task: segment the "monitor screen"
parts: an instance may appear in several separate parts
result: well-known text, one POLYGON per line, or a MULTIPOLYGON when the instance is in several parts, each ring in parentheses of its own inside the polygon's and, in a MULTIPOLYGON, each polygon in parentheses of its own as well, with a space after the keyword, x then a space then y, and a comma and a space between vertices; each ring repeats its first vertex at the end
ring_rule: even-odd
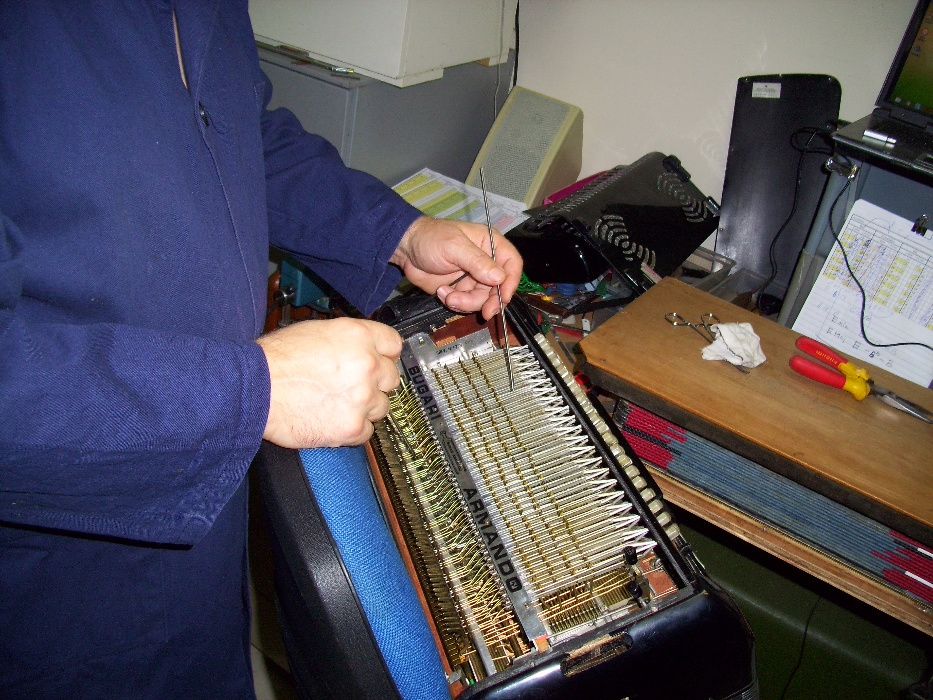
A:
POLYGON ((892 67, 891 86, 887 101, 902 109, 933 116, 933 9, 927 1, 922 3, 913 19, 892 67), (914 21, 922 11, 919 22, 914 21))
POLYGON ((933 8, 928 0, 920 0, 899 48, 886 80, 879 99, 880 105, 892 109, 896 116, 904 116, 908 113, 925 117, 933 117, 933 8))

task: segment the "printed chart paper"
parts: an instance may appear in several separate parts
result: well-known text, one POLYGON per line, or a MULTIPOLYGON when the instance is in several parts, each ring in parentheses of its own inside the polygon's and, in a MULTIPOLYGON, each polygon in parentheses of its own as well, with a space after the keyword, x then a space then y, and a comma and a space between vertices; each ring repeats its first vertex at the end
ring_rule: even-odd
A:
MULTIPOLYGON (((865 325, 867 337, 876 343, 915 342, 933 345, 933 231, 922 234, 911 231, 912 223, 864 200, 857 200, 853 206, 839 236, 853 270, 866 292, 865 325)), ((851 358, 865 361, 925 387, 933 383, 933 351, 916 345, 887 348, 873 347, 862 338, 859 322, 861 295, 846 267, 837 242, 833 247, 793 327, 795 331, 819 340, 851 358)))
MULTIPOLYGON (((396 185, 392 188, 410 204, 429 216, 485 224, 486 220, 481 190, 458 181, 426 168, 424 168, 396 185)), ((487 197, 492 225, 500 232, 505 233, 526 219, 524 203, 489 192, 487 197)))

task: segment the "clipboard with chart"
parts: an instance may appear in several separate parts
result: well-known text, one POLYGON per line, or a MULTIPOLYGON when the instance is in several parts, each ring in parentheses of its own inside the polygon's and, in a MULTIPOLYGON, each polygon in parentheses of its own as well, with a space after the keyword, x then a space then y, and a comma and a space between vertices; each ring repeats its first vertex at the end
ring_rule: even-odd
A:
POLYGON ((861 198, 855 202, 793 326, 793 330, 816 339, 853 358, 865 361, 928 388, 933 382, 933 351, 922 345, 933 346, 933 231, 913 231, 913 222, 893 214, 861 198), (840 247, 841 242, 852 270, 865 292, 864 326, 868 339, 877 344, 912 343, 893 347, 878 347, 866 342, 861 329, 862 294, 848 269, 840 247))

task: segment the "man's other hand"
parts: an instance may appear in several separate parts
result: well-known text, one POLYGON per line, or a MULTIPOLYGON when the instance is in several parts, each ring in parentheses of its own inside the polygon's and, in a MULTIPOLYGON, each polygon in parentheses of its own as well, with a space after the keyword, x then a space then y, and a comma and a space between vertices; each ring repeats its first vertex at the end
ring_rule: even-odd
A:
POLYGON ((411 282, 430 294, 436 294, 442 303, 457 312, 472 312, 481 310, 483 317, 488 320, 500 310, 495 285, 501 285, 502 302, 508 304, 518 286, 522 269, 522 259, 515 247, 500 233, 495 230, 496 262, 491 259, 488 230, 485 225, 424 217, 420 217, 414 221, 402 238, 390 262, 399 266, 411 282))
POLYGON ((373 433, 373 423, 386 415, 389 403, 387 394, 399 385, 400 380, 395 363, 402 349, 402 340, 396 331, 385 325, 366 320, 339 318, 334 320, 308 321, 294 324, 262 337, 257 341, 265 353, 271 377, 271 402, 264 438, 278 445, 291 448, 330 447, 357 445, 366 442, 373 433))

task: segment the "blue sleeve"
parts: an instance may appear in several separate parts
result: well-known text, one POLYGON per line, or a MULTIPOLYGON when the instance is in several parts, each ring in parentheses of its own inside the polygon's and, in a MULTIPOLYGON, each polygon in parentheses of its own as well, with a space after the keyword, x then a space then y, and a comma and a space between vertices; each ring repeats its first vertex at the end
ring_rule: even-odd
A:
MULTIPOLYGON (((272 244, 295 255, 367 315, 383 302, 401 279, 401 271, 388 263, 404 232, 421 213, 409 205, 381 181, 367 174, 346 167, 335 148, 322 138, 306 132, 292 113, 282 108, 265 112, 262 121, 265 158, 270 237, 272 244)), ((266 79, 266 105, 271 95, 271 86, 266 79)))
POLYGON ((261 441, 269 405, 269 376, 263 353, 256 343, 225 342, 107 323, 81 325, 37 322, 17 314, 16 304, 22 293, 21 237, 15 225, 0 213, 0 409, 0 522, 162 543, 194 544, 207 530, 242 480, 261 441))

